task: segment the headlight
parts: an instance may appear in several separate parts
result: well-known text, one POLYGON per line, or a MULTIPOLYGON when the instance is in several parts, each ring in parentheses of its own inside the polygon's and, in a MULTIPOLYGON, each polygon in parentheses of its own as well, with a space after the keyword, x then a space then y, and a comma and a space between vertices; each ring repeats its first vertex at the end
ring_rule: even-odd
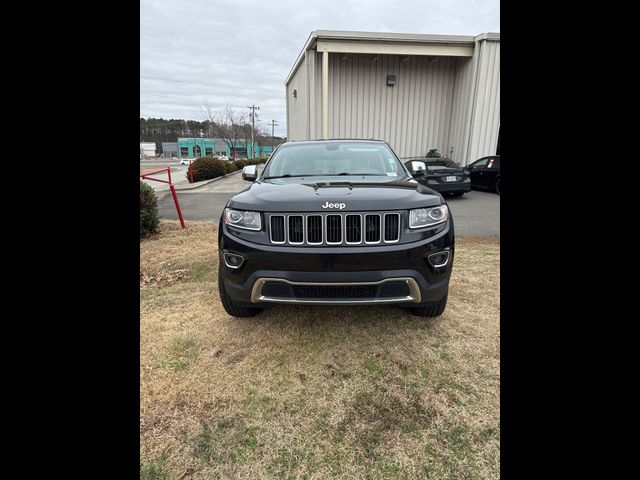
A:
POLYGON ((261 217, 259 212, 245 211, 234 210, 229 208, 225 208, 224 220, 225 224, 240 228, 251 230, 261 230, 261 217))
POLYGON ((429 208, 423 208, 410 210, 409 221, 409 228, 421 228, 438 224, 445 222, 448 218, 448 209, 446 205, 441 205, 441 206, 429 208))

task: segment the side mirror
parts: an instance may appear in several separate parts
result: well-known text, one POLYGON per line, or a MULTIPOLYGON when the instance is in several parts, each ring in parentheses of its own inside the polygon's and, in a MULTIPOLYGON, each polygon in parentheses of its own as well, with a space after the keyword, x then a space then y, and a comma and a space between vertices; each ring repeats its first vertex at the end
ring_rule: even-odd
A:
POLYGON ((255 165, 248 165, 243 168, 242 175, 242 179, 247 181, 254 182, 257 178, 257 166, 255 165))
POLYGON ((420 161, 410 161, 412 162, 408 162, 408 166, 411 173, 414 177, 424 176, 426 171, 426 165, 424 162, 420 161))

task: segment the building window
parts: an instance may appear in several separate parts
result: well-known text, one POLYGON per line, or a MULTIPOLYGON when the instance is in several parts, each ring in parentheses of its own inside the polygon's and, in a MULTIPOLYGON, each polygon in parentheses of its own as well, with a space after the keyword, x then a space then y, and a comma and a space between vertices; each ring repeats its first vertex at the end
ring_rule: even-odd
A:
POLYGON ((180 147, 180 151, 182 159, 183 158, 187 158, 189 155, 189 151, 188 147, 180 147))
POLYGON ((206 156, 213 156, 213 147, 205 147, 205 152, 206 156))
POLYGON ((201 155, 201 147, 198 145, 194 145, 194 157, 200 157, 201 155))

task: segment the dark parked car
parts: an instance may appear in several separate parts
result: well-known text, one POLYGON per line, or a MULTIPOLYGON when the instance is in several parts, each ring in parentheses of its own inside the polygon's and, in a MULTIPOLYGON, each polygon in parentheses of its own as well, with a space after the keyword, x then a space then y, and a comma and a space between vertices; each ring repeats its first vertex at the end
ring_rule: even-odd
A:
POLYGON ((224 309, 232 316, 245 317, 256 315, 267 304, 328 304, 339 305, 398 304, 421 316, 439 316, 445 309, 454 254, 454 225, 447 204, 439 193, 417 182, 385 142, 369 140, 291 141, 278 146, 259 176, 255 165, 244 167, 242 178, 254 182, 249 188, 231 197, 226 206, 219 225, 219 292, 224 309))
POLYGON ((479 159, 467 166, 470 173, 471 181, 471 185, 477 188, 486 189, 500 193, 500 155, 488 156, 479 159))
POLYGON ((441 193, 447 193, 452 195, 458 197, 471 190, 471 184, 468 171, 450 160, 438 160, 426 158, 424 159, 413 159, 406 162, 405 165, 409 170, 418 182, 428 187, 441 193))

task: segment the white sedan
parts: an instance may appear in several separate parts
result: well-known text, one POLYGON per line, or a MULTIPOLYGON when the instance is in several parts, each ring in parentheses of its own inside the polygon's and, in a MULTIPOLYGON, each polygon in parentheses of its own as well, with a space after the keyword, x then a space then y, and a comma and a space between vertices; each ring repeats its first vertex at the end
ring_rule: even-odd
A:
POLYGON ((180 163, 180 165, 190 165, 194 160, 195 159, 181 158, 180 163))

